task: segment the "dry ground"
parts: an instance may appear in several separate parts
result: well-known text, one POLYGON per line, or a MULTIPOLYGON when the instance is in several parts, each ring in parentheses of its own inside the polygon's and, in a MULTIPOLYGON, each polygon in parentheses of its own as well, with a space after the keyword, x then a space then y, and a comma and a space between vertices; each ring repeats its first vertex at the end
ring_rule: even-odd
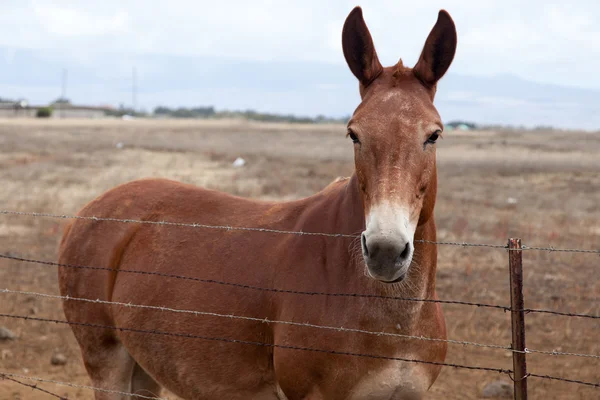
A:
MULTIPOLYGON (((343 126, 309 126, 223 121, 0 121, 0 209, 74 214, 85 203, 115 185, 140 177, 162 176, 226 191, 239 195, 275 199, 292 199, 313 194, 336 177, 352 173, 352 151, 343 126), (247 167, 236 169, 230 165, 238 155, 247 159, 247 167)), ((447 132, 438 147, 439 190, 436 212, 440 240, 503 244, 509 236, 522 237, 525 245, 600 249, 600 134, 569 132, 447 132)), ((600 315, 599 256, 591 254, 569 254, 529 251, 524 254, 526 307, 537 307, 600 315)), ((88 384, 77 345, 68 326, 0 318, 0 324, 17 333, 17 340, 0 342, 0 370, 32 376, 88 384), (66 354, 68 360, 65 366, 52 366, 49 361, 55 352, 66 354)), ((507 254, 504 250, 439 246, 438 291, 441 298, 491 303, 508 304, 507 254)), ((527 314, 527 342, 528 348, 600 354, 600 324, 598 320, 527 314)), ((55 261, 61 220, 0 215, 0 252, 55 261)), ((444 307, 450 339, 510 345, 510 316, 502 311, 452 305, 444 307)), ((478 399, 487 382, 510 379, 494 373, 445 368, 427 399, 478 399)), ((57 293, 56 268, 0 259, 0 288, 57 293)), ((600 359, 551 356, 532 354, 528 358, 529 371, 600 383, 600 359)), ((531 399, 600 399, 600 389, 560 382, 530 378, 529 385, 531 399)), ((23 296, 0 294, 0 312, 63 319, 59 301, 23 296)), ((450 345, 447 362, 505 368, 513 366, 508 351, 450 345)), ((0 381, 0 399, 45 399, 51 397, 7 381, 0 381)), ((41 383, 44 388, 73 399, 92 399, 91 391, 41 383)))

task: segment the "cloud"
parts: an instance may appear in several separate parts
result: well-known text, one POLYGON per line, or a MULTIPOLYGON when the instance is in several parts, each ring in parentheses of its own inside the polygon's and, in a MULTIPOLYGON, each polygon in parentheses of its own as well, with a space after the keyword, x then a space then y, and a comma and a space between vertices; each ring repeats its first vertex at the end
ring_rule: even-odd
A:
MULTIPOLYGON (((100 56, 110 52, 220 57, 246 60, 313 61, 340 64, 344 63, 341 47, 341 30, 344 20, 355 3, 343 0, 324 2, 315 0, 289 1, 266 0, 253 2, 242 0, 203 1, 197 0, 171 0, 167 3, 156 0, 104 0, 100 2, 69 0, 4 0, 0 5, 0 46, 45 49, 68 54, 83 53, 100 56)), ((415 63, 427 35, 434 23, 440 8, 446 8, 456 21, 459 37, 459 46, 453 71, 471 74, 513 73, 531 79, 583 86, 593 84, 589 78, 600 68, 600 32, 595 23, 600 17, 600 3, 584 0, 569 4, 557 0, 541 1, 498 0, 472 3, 456 0, 425 0, 404 5, 396 0, 379 0, 363 5, 364 14, 383 63, 394 64, 401 57, 410 65, 415 63)))
POLYGON ((61 37, 101 36, 118 33, 125 33, 128 20, 128 14, 123 11, 117 11, 112 15, 107 18, 99 17, 77 9, 43 5, 41 6, 34 6, 33 10, 41 26, 47 33, 61 37))
MULTIPOLYGON (((307 113, 347 114, 356 103, 356 83, 345 64, 341 46, 341 31, 345 18, 356 2, 343 0, 322 1, 232 0, 211 1, 193 0, 109 0, 97 1, 75 0, 1 0, 0 5, 0 62, 3 68, 0 84, 16 96, 31 96, 32 101, 46 100, 55 84, 59 94, 62 69, 69 68, 69 90, 79 101, 128 102, 132 67, 137 66, 141 88, 153 88, 153 94, 147 93, 148 104, 154 104, 167 92, 173 101, 191 105, 213 102, 219 107, 249 107, 260 97, 262 109, 307 113), (35 51, 35 57, 28 61, 27 51, 35 51)), ((596 107, 596 95, 580 100, 575 94, 563 101, 554 97, 546 106, 548 94, 543 87, 526 86, 525 81, 512 80, 512 85, 495 84, 494 76, 511 76, 538 82, 585 88, 600 88, 600 79, 595 79, 600 68, 600 2, 584 0, 569 4, 556 0, 496 0, 473 2, 461 0, 424 0, 407 5, 397 0, 374 0, 363 5, 363 12, 383 64, 390 65, 402 58, 407 65, 414 65, 442 7, 450 12, 457 26, 459 43, 451 73, 471 77, 458 80, 463 86, 451 84, 450 96, 440 89, 442 107, 458 116, 467 103, 487 106, 484 117, 496 119, 519 108, 584 107, 596 107), (480 86, 477 77, 488 77, 493 87, 480 86)))
MULTIPOLYGON (((156 0, 106 0, 99 2, 56 0, 5 0, 0 7, 0 21, 9 23, 0 23, 0 45, 18 45, 31 48, 54 48, 68 49, 85 44, 86 40, 69 40, 83 35, 94 44, 99 52, 117 50, 163 54, 224 56, 255 60, 288 59, 341 62, 341 27, 346 16, 355 4, 348 1, 321 2, 316 0, 248 2, 244 0, 225 0, 217 2, 171 0, 167 3, 156 0), (14 29, 21 25, 28 29, 14 29)), ((414 62, 440 8, 447 8, 455 19, 459 33, 459 60, 463 69, 472 64, 474 69, 482 64, 481 54, 503 65, 502 57, 509 56, 506 62, 536 60, 566 51, 584 54, 597 43, 598 29, 594 29, 593 21, 598 19, 600 5, 588 0, 567 5, 557 1, 531 1, 525 3, 513 0, 477 2, 424 0, 405 7, 395 0, 382 0, 363 5, 364 13, 383 58, 392 63, 402 56, 414 62)))

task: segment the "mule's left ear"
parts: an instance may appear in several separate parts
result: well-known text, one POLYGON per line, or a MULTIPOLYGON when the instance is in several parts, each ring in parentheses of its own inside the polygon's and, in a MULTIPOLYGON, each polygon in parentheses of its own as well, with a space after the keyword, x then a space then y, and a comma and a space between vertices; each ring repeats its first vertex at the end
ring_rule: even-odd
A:
POLYGON ((362 9, 359 7, 355 7, 348 16, 344 24, 342 35, 343 52, 348 65, 352 72, 365 88, 382 72, 383 68, 379 60, 370 33, 363 18, 362 9))
POLYGON ((426 41, 420 57, 413 70, 416 76, 426 85, 432 87, 439 81, 446 72, 451 64, 455 54, 457 43, 457 35, 454 23, 449 14, 444 10, 440 10, 437 21, 426 41))

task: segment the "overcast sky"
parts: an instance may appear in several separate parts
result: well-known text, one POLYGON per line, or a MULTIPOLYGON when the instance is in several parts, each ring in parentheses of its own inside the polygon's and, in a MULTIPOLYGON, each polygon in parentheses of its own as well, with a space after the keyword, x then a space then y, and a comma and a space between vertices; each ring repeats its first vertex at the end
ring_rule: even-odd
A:
MULTIPOLYGON (((140 56, 172 57, 180 56, 250 62, 267 61, 326 64, 345 68, 341 45, 341 30, 345 18, 355 5, 361 5, 381 60, 384 65, 394 64, 401 56, 409 66, 415 62, 441 7, 448 10, 456 23, 459 41, 457 54, 451 70, 455 74, 492 76, 498 74, 512 74, 531 81, 600 90, 600 4, 596 1, 493 1, 424 0, 411 2, 385 0, 364 2, 311 0, 289 1, 113 0, 1 0, 0 5, 0 60, 8 66, 22 49, 36 50, 69 66, 70 75, 80 68, 92 69, 100 63, 104 69, 97 73, 109 76, 130 76, 132 60, 140 56), (112 68, 106 68, 108 58, 112 58, 112 68)), ((11 92, 20 82, 0 86, 0 92, 11 92)), ((152 75, 143 65, 137 65, 142 77, 152 75)), ((354 84, 346 67, 343 78, 354 84)), ((32 86, 29 93, 37 93, 32 86)))

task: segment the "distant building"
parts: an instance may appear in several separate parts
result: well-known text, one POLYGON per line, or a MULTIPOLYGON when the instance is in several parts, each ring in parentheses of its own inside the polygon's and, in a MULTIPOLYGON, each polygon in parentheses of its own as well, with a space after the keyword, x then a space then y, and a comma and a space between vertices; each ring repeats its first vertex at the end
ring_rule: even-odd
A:
MULTIPOLYGON (((69 103, 55 103, 49 106, 52 110, 51 118, 70 118, 93 119, 104 118, 111 109, 110 107, 77 106, 69 103)), ((31 106, 23 101, 19 102, 0 102, 0 118, 35 118, 39 110, 48 106, 31 106)))
POLYGON ((52 118, 78 118, 91 119, 104 118, 111 108, 105 107, 77 106, 70 104, 53 104, 52 107, 53 109, 52 118))
POLYGON ((452 121, 444 124, 447 129, 451 130, 453 129, 465 131, 477 129, 477 125, 473 123, 462 121, 452 121))
POLYGON ((27 102, 23 100, 24 101, 0 101, 0 117, 35 117, 36 110, 30 110, 27 102))

